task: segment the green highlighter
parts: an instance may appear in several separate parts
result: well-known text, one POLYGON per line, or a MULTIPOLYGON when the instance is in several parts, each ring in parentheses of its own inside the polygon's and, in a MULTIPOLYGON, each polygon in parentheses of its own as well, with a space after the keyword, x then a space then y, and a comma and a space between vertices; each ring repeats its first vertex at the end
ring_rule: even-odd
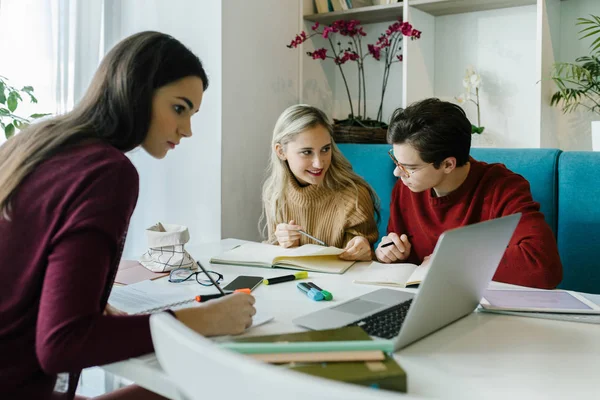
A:
POLYGON ((324 298, 324 300, 329 301, 333 299, 333 295, 329 292, 325 290, 322 289, 312 282, 307 282, 308 285, 316 290, 321 292, 324 298))

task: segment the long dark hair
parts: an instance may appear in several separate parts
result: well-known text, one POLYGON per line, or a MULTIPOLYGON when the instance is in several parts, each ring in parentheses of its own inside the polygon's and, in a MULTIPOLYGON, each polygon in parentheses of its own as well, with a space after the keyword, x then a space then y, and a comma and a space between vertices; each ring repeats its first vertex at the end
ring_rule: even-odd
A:
POLYGON ((81 101, 68 113, 27 127, 0 147, 0 214, 7 219, 11 199, 22 180, 39 164, 67 147, 89 139, 99 139, 124 152, 134 149, 142 143, 147 134, 151 118, 153 94, 157 89, 188 76, 195 76, 201 78, 205 91, 208 86, 208 78, 198 57, 175 38, 159 32, 145 31, 128 37, 117 44, 104 58, 95 74, 89 87, 81 101))

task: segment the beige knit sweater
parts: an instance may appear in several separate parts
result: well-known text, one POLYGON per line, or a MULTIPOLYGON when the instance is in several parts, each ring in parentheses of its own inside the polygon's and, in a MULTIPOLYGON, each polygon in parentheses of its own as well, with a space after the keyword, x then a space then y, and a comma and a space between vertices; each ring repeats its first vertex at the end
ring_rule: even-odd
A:
MULTIPOLYGON (((290 175, 288 188, 286 192, 284 201, 285 205, 282 213, 284 217, 282 221, 267 221, 269 243, 278 244, 277 239, 274 234, 276 225, 280 223, 287 223, 291 220, 304 228, 306 232, 323 241, 329 246, 343 248, 354 236, 365 236, 372 245, 378 240, 378 231, 374 216, 374 205, 366 187, 359 186, 358 194, 352 187, 339 191, 330 190, 318 185, 300 186, 295 178, 290 175)), ((312 243, 316 244, 313 240, 301 235, 300 245, 312 243)))

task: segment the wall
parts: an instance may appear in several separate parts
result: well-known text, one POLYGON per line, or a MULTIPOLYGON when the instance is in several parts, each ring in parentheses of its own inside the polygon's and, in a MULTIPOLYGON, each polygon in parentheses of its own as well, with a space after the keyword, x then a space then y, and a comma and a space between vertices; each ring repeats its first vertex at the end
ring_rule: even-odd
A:
POLYGON ((193 137, 185 140, 176 150, 170 152, 164 160, 154 160, 140 149, 130 155, 140 174, 140 196, 131 223, 123 258, 138 258, 147 247, 144 229, 158 221, 188 225, 192 243, 220 240, 221 236, 221 198, 221 149, 222 73, 221 4, 210 0, 194 1, 177 1, 177 7, 173 7, 173 3, 157 0, 132 0, 117 3, 114 7, 120 7, 120 38, 144 30, 158 30, 172 35, 180 40, 202 59, 210 80, 210 85, 204 97, 200 111, 192 120, 193 137))
POLYGON ((260 240, 257 224, 261 211, 261 188, 268 159, 273 128, 278 117, 285 108, 299 101, 299 65, 297 52, 285 47, 300 29, 301 17, 300 1, 263 0, 255 2, 240 0, 229 0, 224 3, 222 14, 222 68, 223 82, 222 99, 221 196, 222 212, 221 216, 222 238, 232 237, 251 240, 260 240))
MULTIPOLYGON (((539 124, 531 115, 539 106, 536 88, 536 5, 512 8, 436 17, 435 26, 435 95, 446 100, 451 100, 463 91, 462 81, 467 65, 472 64, 482 76, 481 101, 481 125, 485 126, 487 134, 492 134, 496 147, 539 147, 539 124)), ((474 105, 465 105, 470 121, 476 124, 476 110, 474 105)))

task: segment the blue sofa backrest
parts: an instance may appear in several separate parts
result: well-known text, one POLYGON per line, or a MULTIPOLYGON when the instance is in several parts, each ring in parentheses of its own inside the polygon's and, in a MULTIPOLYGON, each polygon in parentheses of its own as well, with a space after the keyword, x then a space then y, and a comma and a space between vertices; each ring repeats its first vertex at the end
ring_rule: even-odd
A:
MULTIPOLYGON (((478 148, 472 149, 471 154, 475 159, 491 163, 503 163, 511 170, 521 175, 529 181, 533 199, 540 203, 542 213, 556 236, 559 252, 563 266, 563 280, 559 287, 571 290, 600 294, 600 194, 600 152, 563 152, 557 149, 512 149, 478 148)), ((389 203, 392 189, 396 181, 393 172, 394 165, 387 154, 390 145, 340 144, 340 149, 353 165, 354 170, 370 184, 379 196, 381 203, 381 219, 378 225, 380 237, 386 234, 387 225, 389 217, 389 203)))
POLYGON ((558 242, 559 252, 563 266, 563 280, 560 286, 567 289, 592 293, 600 293, 600 172, 600 152, 581 152, 571 151, 562 153, 558 165, 558 182, 560 189, 558 207, 558 242))
POLYGON ((557 166, 561 150, 555 149, 508 149, 486 148, 475 148, 471 150, 471 156, 477 160, 489 163, 502 163, 510 170, 524 177, 530 184, 533 199, 541 205, 540 211, 543 213, 547 222, 556 236, 558 220, 557 212, 558 202, 558 171, 557 166))
POLYGON ((387 153, 391 146, 386 144, 339 144, 338 146, 343 154, 351 163, 355 172, 366 180, 376 192, 381 202, 381 218, 378 223, 379 239, 386 234, 390 211, 389 204, 393 187, 397 179, 393 175, 394 165, 387 153))

